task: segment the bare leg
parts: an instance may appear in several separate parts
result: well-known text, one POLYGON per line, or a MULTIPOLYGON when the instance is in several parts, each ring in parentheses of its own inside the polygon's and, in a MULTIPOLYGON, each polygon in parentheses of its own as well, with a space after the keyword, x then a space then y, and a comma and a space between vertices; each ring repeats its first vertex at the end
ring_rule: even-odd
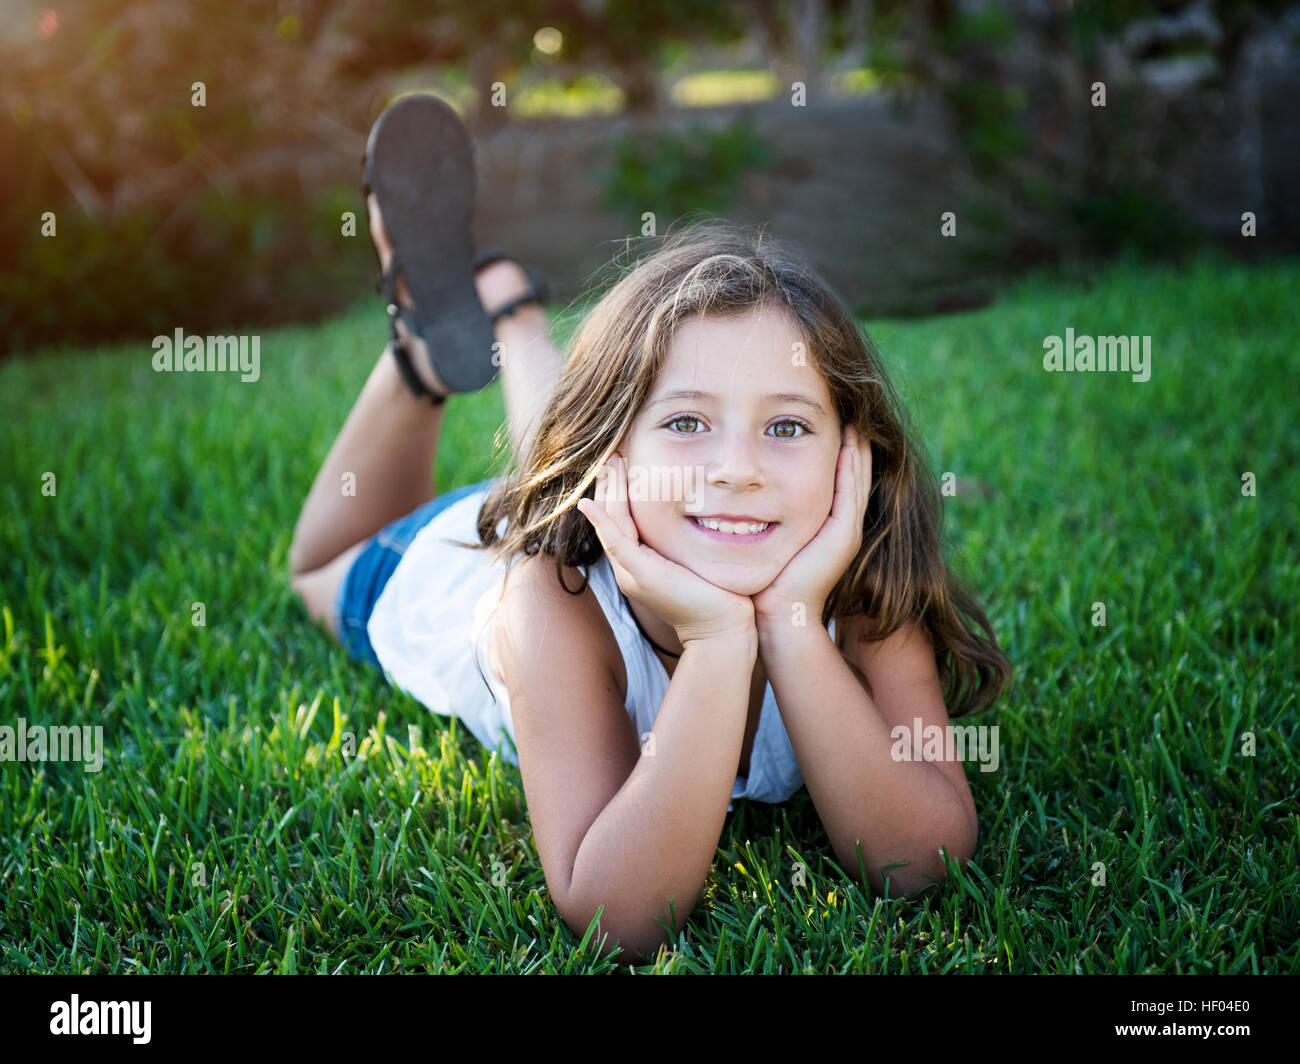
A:
POLYGON ((291 574, 291 586, 303 601, 311 620, 324 624, 336 639, 340 638, 334 614, 334 603, 340 584, 356 557, 366 545, 363 541, 350 547, 330 562, 314 571, 291 574))
MULTIPOLYGON (((508 429, 515 457, 522 461, 533 432, 563 368, 563 357, 552 342, 545 310, 530 303, 498 323, 495 334, 501 345, 501 374, 508 429)), ((484 305, 504 305, 504 299, 484 305)))
POLYGON ((395 359, 386 351, 381 354, 312 485, 299 518, 289 556, 291 571, 296 574, 319 569, 345 550, 433 497, 432 468, 437 439, 445 407, 435 407, 413 396, 400 376, 395 359))
MULTIPOLYGON (((381 354, 313 484, 298 521, 290 551, 291 580, 313 618, 333 623, 332 608, 337 586, 363 542, 391 522, 433 498, 433 472, 438 435, 446 406, 435 406, 410 394, 391 355, 386 351, 381 354)), ((523 455, 531 431, 557 380, 564 360, 550 338, 545 311, 530 304, 498 323, 495 333, 501 347, 501 369, 509 432, 516 455, 523 455)), ((498 262, 480 271, 476 279, 480 298, 486 307, 500 306, 527 288, 526 276, 513 262, 498 262)), ((413 342, 413 361, 422 380, 439 391, 443 388, 430 367, 422 342, 413 342)), ((371 197, 371 233, 386 267, 392 250, 371 197)), ((398 298, 408 300, 404 286, 398 284, 398 298)))

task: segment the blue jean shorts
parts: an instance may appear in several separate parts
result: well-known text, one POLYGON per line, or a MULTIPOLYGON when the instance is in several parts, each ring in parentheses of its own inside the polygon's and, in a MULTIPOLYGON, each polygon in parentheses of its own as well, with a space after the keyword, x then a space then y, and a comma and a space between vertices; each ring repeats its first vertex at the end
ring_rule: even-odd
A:
POLYGON ((404 554, 418 533, 440 512, 466 496, 484 488, 490 481, 480 481, 438 496, 388 525, 372 537, 355 559, 340 583, 335 602, 336 631, 342 644, 353 658, 381 667, 368 636, 367 626, 375 604, 404 554))

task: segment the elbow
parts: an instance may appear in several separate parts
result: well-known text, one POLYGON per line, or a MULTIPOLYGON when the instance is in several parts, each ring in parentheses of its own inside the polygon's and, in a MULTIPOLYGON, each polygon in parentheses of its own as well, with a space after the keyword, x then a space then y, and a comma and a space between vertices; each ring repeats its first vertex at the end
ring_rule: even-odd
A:
MULTIPOLYGON (((621 907, 615 910, 607 903, 586 903, 569 897, 563 904, 557 903, 556 909, 572 933, 581 941, 586 937, 601 958, 608 956, 613 948, 619 951, 610 957, 617 965, 650 963, 661 949, 673 941, 673 937, 653 915, 629 912, 621 907)), ((689 913, 678 916, 678 924, 684 925, 689 913)))
POLYGON ((896 898, 921 899, 939 891, 947 883, 948 869, 943 855, 963 872, 973 853, 973 847, 967 848, 963 846, 954 847, 945 843, 930 848, 924 858, 910 861, 905 865, 899 865, 875 870, 875 877, 879 880, 881 892, 885 889, 885 877, 889 879, 889 895, 896 898))
POLYGON ((612 878, 606 869, 580 867, 576 861, 566 889, 551 892, 555 909, 579 942, 587 941, 592 951, 619 964, 639 964, 652 962, 665 946, 672 947, 678 934, 685 928, 702 892, 703 884, 695 888, 646 881, 644 877, 635 878, 631 884, 612 878))
MULTIPOLYGON (((947 860, 963 871, 974 854, 978 839, 978 823, 963 814, 939 821, 912 835, 890 853, 883 850, 869 854, 863 846, 863 860, 869 885, 876 894, 893 898, 921 898, 935 891, 946 883, 948 875, 947 860)), ((855 855, 848 865, 853 879, 861 884, 862 879, 856 855, 856 846, 848 850, 855 855)))

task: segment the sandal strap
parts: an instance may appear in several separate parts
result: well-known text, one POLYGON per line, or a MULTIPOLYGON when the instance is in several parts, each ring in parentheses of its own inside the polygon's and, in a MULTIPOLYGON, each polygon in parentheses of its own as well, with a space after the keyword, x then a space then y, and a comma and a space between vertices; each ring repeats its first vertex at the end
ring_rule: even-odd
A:
POLYGON ((439 406, 445 403, 447 396, 434 394, 418 376, 412 364, 410 356, 399 338, 396 325, 398 317, 401 316, 410 331, 415 323, 405 309, 390 301, 388 308, 390 327, 390 342, 389 347, 397 363, 399 371, 409 389, 417 399, 427 397, 433 406, 439 406))
MULTIPOLYGON (((402 344, 396 329, 397 317, 401 317, 409 332, 419 336, 422 331, 420 324, 408 310, 398 304, 395 293, 397 276, 402 266, 395 252, 386 271, 381 271, 376 277, 376 287, 388 306, 390 329, 390 347, 406 385, 418 399, 428 397, 432 405, 442 405, 448 397, 435 395, 420 379, 411 362, 411 357, 402 344)), ((474 260, 475 271, 496 261, 507 259, 520 265, 530 282, 530 289, 488 315, 494 327, 500 320, 513 314, 523 306, 533 304, 544 307, 550 295, 547 283, 539 274, 499 249, 492 248, 479 253, 474 260)))
POLYGON ((436 396, 425 387, 412 366, 410 359, 404 348, 398 343, 393 342, 389 346, 396 360, 400 372, 409 389, 417 399, 428 397, 431 405, 438 406, 445 404, 446 396, 436 396))
POLYGON ((534 285, 529 291, 518 297, 509 301, 490 315, 493 326, 502 319, 512 314, 525 305, 534 304, 544 307, 545 301, 543 293, 534 285))
POLYGON ((387 271, 380 272, 377 279, 377 287, 386 304, 392 305, 397 303, 395 293, 397 277, 401 265, 395 252, 394 252, 387 271))
POLYGON ((447 397, 435 395, 421 380, 413 367, 410 356, 400 340, 397 330, 397 322, 399 315, 412 335, 419 335, 421 331, 420 325, 409 311, 397 303, 395 292, 397 274, 401 266, 398 258, 395 253, 390 261, 388 270, 379 274, 377 284, 380 292, 387 304, 390 330, 390 348, 403 378, 409 389, 417 399, 427 397, 434 406, 442 405, 447 397))
POLYGON ((544 278, 534 269, 521 263, 518 259, 498 247, 490 247, 478 253, 473 260, 473 268, 476 273, 485 267, 499 261, 504 260, 512 262, 519 266, 525 273, 539 298, 544 302, 550 299, 549 286, 544 278))
POLYGON ((544 307, 550 298, 549 286, 546 281, 537 271, 523 264, 502 249, 495 247, 490 247, 478 253, 474 258, 473 265, 476 272, 497 261, 506 260, 514 263, 522 269, 530 282, 530 291, 508 302, 488 316, 494 325, 503 318, 508 316, 523 306, 533 304, 544 307))

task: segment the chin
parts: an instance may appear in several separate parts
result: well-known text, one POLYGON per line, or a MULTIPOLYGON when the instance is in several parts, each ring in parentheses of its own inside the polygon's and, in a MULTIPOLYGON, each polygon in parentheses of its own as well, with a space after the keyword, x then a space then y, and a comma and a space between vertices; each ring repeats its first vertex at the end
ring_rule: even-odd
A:
POLYGON ((713 576, 709 575, 706 566, 706 572, 700 574, 716 586, 730 592, 747 597, 751 597, 759 593, 769 586, 779 574, 779 570, 772 573, 734 573, 728 572, 713 576))
POLYGON ((715 560, 705 562, 696 557, 690 558, 679 558, 674 560, 717 587, 735 594, 751 597, 766 589, 779 575, 788 559, 783 560, 780 565, 732 564, 720 563, 715 560))

